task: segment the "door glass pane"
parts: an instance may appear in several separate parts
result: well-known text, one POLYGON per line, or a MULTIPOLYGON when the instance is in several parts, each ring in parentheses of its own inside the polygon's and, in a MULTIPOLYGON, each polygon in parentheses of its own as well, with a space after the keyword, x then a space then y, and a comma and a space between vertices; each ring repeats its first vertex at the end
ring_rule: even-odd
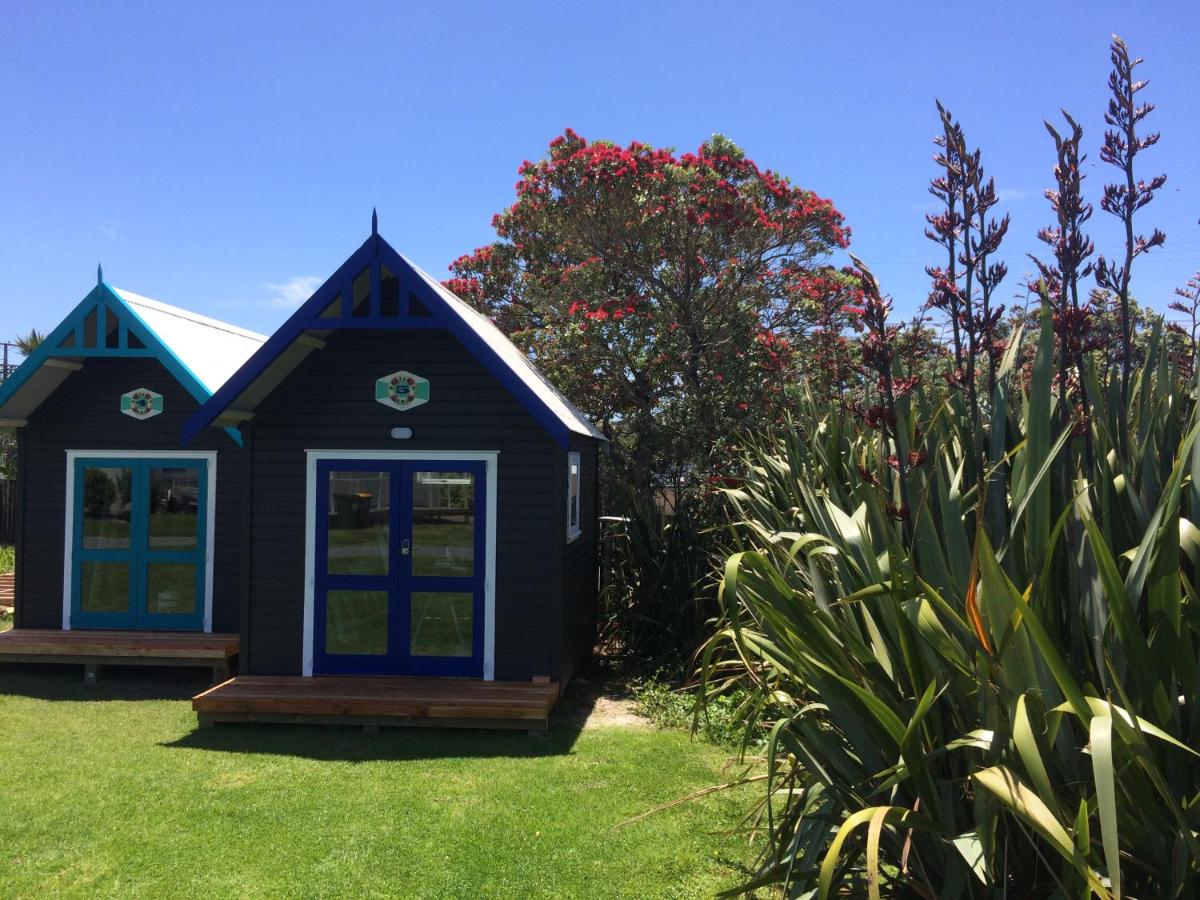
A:
POLYGON ((155 563, 148 563, 146 611, 150 613, 163 614, 194 614, 197 606, 196 589, 196 568, 195 564, 155 563))
POLYGON ((383 655, 387 654, 389 594, 385 591, 355 591, 339 590, 326 592, 326 627, 325 650, 326 654, 383 655))
POLYGON ((411 620, 410 653, 415 656, 446 656, 471 657, 473 649, 473 595, 469 592, 414 592, 411 596, 411 620))
POLYGON ((149 549, 194 550, 198 545, 198 520, 200 473, 195 467, 165 468, 150 468, 149 497, 149 549))
POLYGON ((124 562, 102 562, 86 561, 81 563, 80 600, 80 610, 87 612, 124 613, 129 611, 130 601, 129 564, 124 562))
POLYGON ((82 542, 83 549, 128 549, 130 545, 130 529, 132 472, 130 468, 114 467, 85 467, 82 488, 83 531, 82 542))
POLYGON ((413 526, 412 575, 420 576, 471 577, 474 571, 475 532, 475 482, 473 473, 418 471, 413 474, 413 526))
POLYGON ((388 571, 389 547, 389 531, 390 477, 387 471, 334 471, 329 473, 329 496, 327 574, 387 575, 388 571))

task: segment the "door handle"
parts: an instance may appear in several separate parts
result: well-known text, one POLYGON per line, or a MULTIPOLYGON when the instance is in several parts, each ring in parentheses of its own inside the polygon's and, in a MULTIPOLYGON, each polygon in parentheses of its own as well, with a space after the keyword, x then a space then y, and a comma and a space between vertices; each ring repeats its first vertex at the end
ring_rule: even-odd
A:
POLYGON ((406 538, 401 541, 401 556, 410 556, 411 546, 410 540, 406 538))

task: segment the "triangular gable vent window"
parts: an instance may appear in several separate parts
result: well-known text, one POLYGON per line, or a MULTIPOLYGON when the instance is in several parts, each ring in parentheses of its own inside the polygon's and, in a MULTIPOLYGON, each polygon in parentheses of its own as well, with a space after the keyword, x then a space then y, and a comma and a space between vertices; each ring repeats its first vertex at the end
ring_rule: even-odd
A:
POLYGON ((428 318, 432 317, 432 313, 424 303, 414 295, 410 294, 409 300, 410 308, 410 316, 416 318, 428 318))
POLYGON ((352 287, 352 318, 366 318, 370 316, 370 268, 364 268, 354 279, 352 287))
POLYGON ((342 317, 342 294, 339 292, 320 314, 319 318, 326 319, 337 319, 342 317))
POLYGON ((400 314, 400 292, 399 281, 395 274, 385 266, 380 266, 380 309, 379 313, 381 318, 398 318, 400 314))

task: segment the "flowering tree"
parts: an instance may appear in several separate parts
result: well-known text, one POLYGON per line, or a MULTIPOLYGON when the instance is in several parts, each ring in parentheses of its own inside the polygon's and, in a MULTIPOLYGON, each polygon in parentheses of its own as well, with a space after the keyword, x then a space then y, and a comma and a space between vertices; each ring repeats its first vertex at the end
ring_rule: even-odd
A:
POLYGON ((663 487, 683 488, 721 475, 724 448, 730 438, 781 416, 800 363, 797 336, 818 329, 832 342, 845 326, 841 311, 848 278, 826 264, 830 251, 847 245, 849 232, 832 203, 753 163, 734 143, 718 135, 690 154, 633 142, 624 148, 605 141, 590 142, 569 129, 551 142, 545 159, 520 165, 515 204, 493 218, 498 240, 454 261, 448 287, 494 320, 613 441, 616 482, 627 484, 644 497, 663 487))

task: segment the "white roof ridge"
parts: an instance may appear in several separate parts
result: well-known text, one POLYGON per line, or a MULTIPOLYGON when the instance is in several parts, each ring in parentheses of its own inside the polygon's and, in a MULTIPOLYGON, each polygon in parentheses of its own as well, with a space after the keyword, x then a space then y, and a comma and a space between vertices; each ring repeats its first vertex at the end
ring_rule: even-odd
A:
POLYGON ((515 345, 491 319, 459 297, 401 253, 402 259, 440 295, 454 311, 464 319, 465 323, 501 355, 502 360, 511 366, 519 365, 522 371, 517 373, 530 388, 572 431, 603 440, 608 440, 591 422, 537 367, 520 348, 515 345), (531 378, 536 379, 536 383, 530 383, 531 378), (475 322, 467 318, 468 313, 475 322))
POLYGON ((207 316, 176 306, 121 288, 110 286, 124 301, 134 306, 144 306, 166 315, 173 316, 188 321, 261 343, 265 343, 269 337, 212 317, 207 316))

